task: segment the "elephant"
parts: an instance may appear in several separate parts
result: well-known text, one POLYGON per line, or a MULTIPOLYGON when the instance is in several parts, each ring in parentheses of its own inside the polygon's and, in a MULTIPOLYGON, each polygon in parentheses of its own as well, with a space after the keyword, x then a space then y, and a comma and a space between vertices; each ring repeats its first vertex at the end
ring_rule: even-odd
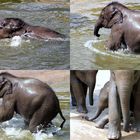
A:
POLYGON ((105 84, 100 93, 99 100, 97 108, 97 112, 95 113, 94 117, 90 119, 87 116, 83 118, 87 119, 85 120, 91 121, 95 119, 99 116, 103 109, 104 109, 109 106, 109 114, 105 115, 102 119, 97 122, 96 127, 100 128, 104 128, 104 127, 109 121, 109 133, 108 138, 111 139, 119 139, 121 136, 121 126, 120 128, 121 119, 124 123, 123 126, 123 130, 127 132, 129 131, 130 117, 130 111, 132 112, 131 117, 134 117, 135 122, 132 124, 131 129, 135 131, 140 131, 140 108, 139 110, 140 102, 139 104, 140 96, 139 94, 140 90, 140 71, 134 70, 114 70, 112 71, 111 72, 111 76, 110 81, 105 84))
MULTIPOLYGON (((104 109, 108 107, 108 99, 109 95, 110 81, 109 81, 107 82, 106 82, 102 89, 100 91, 99 97, 98 101, 97 110, 94 116, 95 117, 89 118, 88 116, 84 116, 82 117, 88 121, 92 121, 96 119, 97 119, 104 109)), ((108 118, 109 118, 108 114, 106 115, 100 120, 96 123, 95 127, 103 129, 101 128, 105 128, 104 127, 108 122, 108 118)))
POLYGON ((107 48, 114 51, 119 49, 122 48, 126 48, 130 50, 130 52, 135 53, 140 53, 140 35, 139 37, 140 31, 140 11, 136 10, 132 10, 127 8, 127 7, 120 3, 116 2, 111 2, 111 3, 104 7, 100 14, 100 15, 95 25, 94 31, 94 35, 98 37, 101 35, 97 32, 99 32, 100 28, 104 27, 105 28, 111 28, 111 31, 110 38, 107 44, 107 48))
POLYGON ((25 36, 31 38, 47 40, 61 40, 65 39, 66 36, 53 30, 49 29, 45 27, 37 26, 33 26, 29 24, 18 18, 3 18, 5 19, 0 19, 0 38, 10 38, 14 36, 25 36))
POLYGON ((87 89, 89 86, 89 101, 90 105, 93 105, 93 94, 95 86, 96 80, 96 78, 97 70, 71 70, 70 73, 71 74, 70 77, 70 86, 72 101, 72 105, 76 105, 77 103, 77 111, 81 113, 87 113, 88 111, 86 107, 86 99, 87 89))
MULTIPOLYGON (((137 114, 133 116, 135 117, 136 115, 139 116, 138 101, 139 96, 138 93, 137 89, 136 88, 136 92, 134 87, 139 83, 140 75, 140 71, 134 70, 114 70, 112 71, 111 72, 110 84, 109 101, 109 133, 108 138, 111 139, 119 139, 121 136, 121 129, 120 125, 121 121, 121 115, 122 113, 123 125, 123 130, 127 132, 128 132, 130 128, 129 124, 130 124, 130 102, 131 96, 133 92, 133 90, 135 91, 134 95, 135 99, 133 105, 134 103, 134 112, 137 114)), ((138 117, 135 118, 137 118, 137 122, 140 122, 138 117)), ((138 85, 137 88, 139 89, 138 85)))
POLYGON ((134 122, 131 127, 131 130, 135 131, 140 132, 140 93, 139 95, 140 91, 140 78, 137 83, 134 85, 132 97, 131 104, 131 110, 133 110, 134 120, 134 122))
POLYGON ((86 120, 91 121, 95 120, 102 112, 104 109, 108 107, 108 99, 109 95, 110 81, 106 82, 102 89, 100 91, 99 97, 98 101, 97 110, 93 118, 89 119, 88 117, 85 118, 86 120))
POLYGON ((43 82, 37 79, 26 77, 18 77, 11 74, 7 72, 4 72, 0 73, 0 98, 3 98, 2 103, 0 106, 0 122, 6 121, 11 119, 13 117, 14 113, 15 112, 23 117, 25 121, 28 125, 31 132, 37 132, 37 126, 40 126, 39 129, 41 129, 41 125, 39 124, 42 124, 44 128, 45 127, 56 117, 58 112, 63 120, 63 121, 60 126, 62 129, 65 122, 65 118, 62 113, 60 108, 59 101, 53 90, 50 86, 43 82))

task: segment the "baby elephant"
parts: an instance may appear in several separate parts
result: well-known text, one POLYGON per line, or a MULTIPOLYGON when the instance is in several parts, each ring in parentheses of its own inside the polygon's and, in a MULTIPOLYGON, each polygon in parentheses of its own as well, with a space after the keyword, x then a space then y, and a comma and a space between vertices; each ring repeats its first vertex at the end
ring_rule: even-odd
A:
POLYGON ((26 36, 32 38, 48 40, 61 40, 65 39, 65 35, 64 35, 52 30, 45 27, 38 26, 34 26, 30 25, 22 20, 18 18, 3 18, 5 19, 0 19, 0 38, 9 38, 15 36, 22 36, 20 35, 26 36))
MULTIPOLYGON (((24 77, 24 78, 14 76, 14 75, 4 72, 6 73, 0 73, 0 98, 3 98, 2 104, 0 106, 0 122, 6 121, 12 118, 15 112, 21 115, 27 123, 29 125, 29 129, 32 133, 37 131, 37 127, 41 124, 46 128, 47 124, 51 122, 57 115, 59 113, 63 120, 62 124, 59 126, 62 128, 65 121, 65 119, 62 113, 60 108, 59 101, 53 90, 45 83, 37 79, 24 77)), ((41 128, 42 127, 38 128, 41 129, 41 128)))
MULTIPOLYGON (((104 109, 108 107, 108 101, 109 95, 110 81, 109 81, 107 82, 106 82, 102 89, 100 91, 98 103, 97 108, 97 110, 93 118, 88 118, 86 115, 85 119, 89 121, 92 121, 98 118, 98 117, 102 112, 104 109)), ((102 118, 102 119, 97 122, 96 127, 100 128, 104 128, 104 127, 108 121, 108 113, 107 115, 102 118)))
POLYGON ((118 49, 123 47, 124 46, 130 50, 132 52, 136 53, 140 53, 140 11, 136 10, 132 10, 128 8, 120 3, 116 2, 113 2, 109 4, 102 10, 100 15, 95 25, 94 32, 94 36, 95 34, 98 38, 100 36, 98 33, 100 29, 100 28, 104 27, 105 28, 111 28, 111 32, 110 39, 107 46, 110 50, 118 50, 118 49), (124 45, 121 45, 122 44, 124 45))

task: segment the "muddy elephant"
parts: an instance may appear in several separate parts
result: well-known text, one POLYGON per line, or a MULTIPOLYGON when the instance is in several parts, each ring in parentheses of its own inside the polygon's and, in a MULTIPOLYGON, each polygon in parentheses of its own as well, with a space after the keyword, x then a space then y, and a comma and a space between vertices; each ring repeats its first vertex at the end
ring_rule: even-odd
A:
POLYGON ((71 70, 70 80, 71 94, 72 100, 72 104, 75 105, 75 103, 73 103, 73 100, 76 100, 77 107, 77 111, 81 113, 87 113, 88 111, 86 107, 86 100, 87 90, 89 87, 89 99, 90 105, 93 105, 93 94, 95 86, 96 80, 96 78, 97 70, 91 70, 87 71, 83 70, 71 70))
POLYGON ((29 24, 18 18, 3 18, 5 19, 0 19, 0 38, 9 38, 15 36, 24 36, 32 38, 48 40, 61 40, 65 38, 65 35, 64 35, 53 30, 49 29, 45 27, 37 26, 33 26, 29 24))
POLYGON ((140 31, 140 11, 136 10, 131 10, 129 9, 125 6, 120 3, 116 2, 113 2, 104 7, 95 25, 94 31, 94 35, 98 37, 101 35, 97 32, 99 32, 100 28, 104 27, 105 28, 111 28, 111 33, 110 38, 107 44, 107 48, 111 50, 117 50, 120 48, 128 48, 132 52, 136 53, 140 53, 140 35, 139 37, 140 31))
MULTIPOLYGON (((122 112, 123 126, 123 130, 127 132, 128 132, 130 128, 129 123, 130 125, 130 99, 133 92, 133 89, 138 82, 139 84, 140 75, 140 71, 134 70, 113 70, 115 71, 111 71, 110 85, 109 100, 109 133, 108 138, 111 139, 119 139, 121 136, 121 129, 120 124, 121 118, 121 114, 122 112)), ((140 112, 135 110, 136 107, 139 111, 138 106, 137 104, 139 104, 137 100, 135 100, 134 107, 135 105, 134 111, 138 113, 136 115, 138 116, 140 112)), ((134 96, 136 97, 134 98, 139 98, 138 91, 134 96)), ((136 118, 138 123, 139 121, 140 116, 136 118)), ((139 89, 138 85, 137 88, 139 89)))
POLYGON ((62 124, 59 126, 62 128, 64 124, 65 120, 60 108, 59 101, 57 97, 51 87, 41 81, 37 79, 25 77, 17 77, 9 73, 5 72, 1 73, 0 74, 0 98, 3 98, 2 104, 0 106, 0 122, 6 121, 12 118, 15 112, 21 115, 29 126, 29 130, 32 132, 36 132, 37 130, 37 126, 41 124, 46 128, 47 124, 51 122, 57 115, 59 113, 63 120, 62 124))

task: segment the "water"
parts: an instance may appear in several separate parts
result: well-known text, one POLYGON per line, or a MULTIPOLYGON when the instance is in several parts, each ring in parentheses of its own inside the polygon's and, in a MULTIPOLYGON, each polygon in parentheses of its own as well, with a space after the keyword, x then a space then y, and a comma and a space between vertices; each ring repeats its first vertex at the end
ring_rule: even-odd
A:
POLYGON ((59 127, 62 121, 62 120, 60 116, 61 115, 57 115, 57 116, 53 121, 54 126, 52 126, 46 130, 45 129, 45 133, 41 133, 41 131, 35 134, 30 133, 30 132, 25 125, 24 122, 23 118, 16 114, 10 121, 8 121, 1 123, 0 128, 0 140, 47 140, 45 139, 50 140, 68 140, 69 138, 69 130, 70 132, 69 123, 69 93, 67 92, 58 92, 56 93, 59 99, 62 111, 63 114, 66 119, 66 121, 62 130, 61 131, 59 127), (54 133, 56 134, 53 134, 54 133))
MULTIPOLYGON (((69 50, 70 52, 69 45, 69 41, 53 41, 49 42, 41 40, 29 39, 31 40, 23 38, 20 44, 16 47, 11 46, 11 43, 12 39, 4 39, 0 40, 0 69, 69 69, 69 50)), ((46 27, 54 30, 66 35, 67 36, 69 36, 69 2, 66 0, 58 0, 60 1, 52 0, 10 0, 8 1, 4 0, 0 2, 0 17, 6 18, 7 17, 15 17, 23 19, 26 22, 33 25, 37 25, 46 27)))
MULTIPOLYGON (((130 54, 126 49, 125 51, 119 50, 119 52, 114 52, 108 51, 105 49, 105 45, 106 41, 109 37, 110 31, 109 29, 102 28, 99 33, 102 34, 100 38, 93 36, 93 31, 95 23, 103 7, 104 7, 110 2, 112 1, 108 0, 83 0, 85 1, 80 0, 74 1, 76 0, 71 0, 71 35, 70 33, 71 39, 71 68, 74 69, 139 69, 140 67, 140 63, 139 58, 140 60, 140 55, 130 54)), ((122 3, 129 7, 130 8, 140 10, 140 4, 139 0, 117 0, 117 1, 122 3)))

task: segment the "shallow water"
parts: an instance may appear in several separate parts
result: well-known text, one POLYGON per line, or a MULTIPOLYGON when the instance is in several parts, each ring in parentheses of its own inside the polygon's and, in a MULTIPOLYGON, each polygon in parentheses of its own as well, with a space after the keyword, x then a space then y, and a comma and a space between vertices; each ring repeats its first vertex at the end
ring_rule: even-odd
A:
POLYGON ((48 139, 55 140, 65 140, 69 139, 69 125, 70 127, 69 120, 69 93, 67 92, 60 92, 56 93, 59 99, 62 111, 63 114, 66 119, 66 121, 62 130, 61 131, 59 127, 62 122, 62 120, 60 116, 58 114, 57 117, 52 121, 54 125, 55 126, 51 126, 51 127, 46 129, 45 132, 46 133, 41 133, 41 131, 35 134, 30 133, 30 132, 25 126, 23 118, 22 119, 19 115, 15 115, 10 121, 8 121, 1 123, 0 128, 0 140, 47 140, 45 139, 50 140, 48 139), (56 133, 55 135, 52 133, 56 133))
MULTIPOLYGON (((101 38, 94 37, 93 34, 94 25, 103 7, 104 7, 110 2, 112 1, 108 0, 83 0, 85 1, 80 0, 74 1, 76 0, 72 0, 71 3, 71 55, 71 68, 74 69, 139 69, 140 67, 140 63, 139 58, 140 60, 140 55, 131 54, 126 51, 124 53, 123 51, 115 52, 108 51, 105 49, 105 45, 106 41, 109 37, 110 31, 109 29, 100 29, 101 38), (86 47, 85 48, 85 44, 86 42, 86 47), (89 45, 88 47, 87 44, 89 45)), ((116 0, 118 1, 133 9, 135 9, 140 10, 140 4, 139 0, 116 0)))
MULTIPOLYGON (((21 44, 17 47, 11 47, 10 44, 12 39, 4 39, 0 40, 0 69, 68 69, 69 67, 69 50, 70 52, 69 45, 69 41, 56 41, 49 42, 41 40, 29 39, 28 40, 24 38, 23 40, 22 38, 21 44)), ((6 1, 4 0, 0 2, 0 17, 15 17, 23 19, 26 22, 33 25, 37 25, 47 27, 54 30, 66 35, 67 36, 69 36, 69 2, 66 0, 58 0, 60 1, 52 0, 54 1, 46 0, 12 0, 6 1)))

